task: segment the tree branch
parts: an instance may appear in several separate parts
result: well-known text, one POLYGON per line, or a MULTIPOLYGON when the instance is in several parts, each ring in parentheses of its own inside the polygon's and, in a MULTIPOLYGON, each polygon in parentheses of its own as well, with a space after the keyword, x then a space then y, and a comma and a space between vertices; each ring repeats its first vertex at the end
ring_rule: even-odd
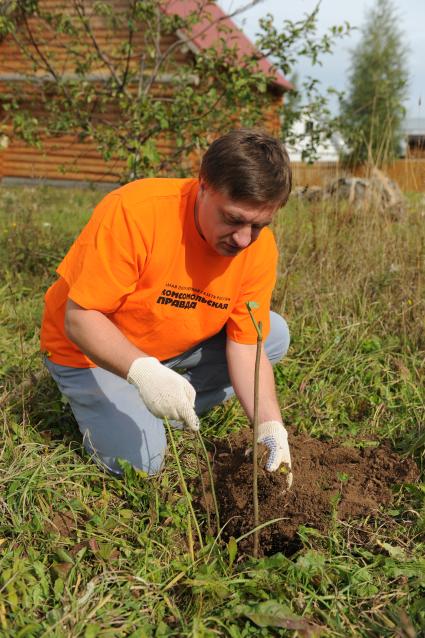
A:
POLYGON ((114 67, 111 63, 108 56, 102 51, 91 28, 90 24, 85 12, 84 3, 79 0, 74 0, 74 5, 83 27, 91 41, 100 60, 105 64, 115 82, 118 89, 128 97, 130 97, 125 88, 122 79, 120 79, 114 67))

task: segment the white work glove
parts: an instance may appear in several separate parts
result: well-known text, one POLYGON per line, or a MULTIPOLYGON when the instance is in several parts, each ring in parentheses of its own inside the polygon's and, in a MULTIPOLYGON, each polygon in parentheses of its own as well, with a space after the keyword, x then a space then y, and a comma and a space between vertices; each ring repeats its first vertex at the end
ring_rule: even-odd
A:
MULTIPOLYGON (((259 431, 257 442, 263 444, 268 448, 269 456, 266 465, 266 470, 273 472, 277 470, 283 462, 291 469, 291 458, 289 449, 287 432, 284 426, 279 421, 266 421, 258 425, 258 433, 259 431)), ((293 480, 292 473, 293 472, 289 471, 287 477, 288 490, 290 488, 293 480)))
POLYGON ((195 431, 199 430, 199 421, 194 409, 196 392, 192 385, 181 375, 161 364, 159 360, 153 357, 142 357, 135 360, 131 365, 126 380, 137 388, 142 399, 149 410, 156 417, 176 420, 184 423, 185 428, 195 431))

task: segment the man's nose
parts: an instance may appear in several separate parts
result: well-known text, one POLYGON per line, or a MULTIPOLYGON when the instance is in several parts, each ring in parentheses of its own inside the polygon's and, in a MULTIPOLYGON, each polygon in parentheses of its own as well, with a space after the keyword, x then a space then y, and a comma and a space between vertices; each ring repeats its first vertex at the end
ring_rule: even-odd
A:
POLYGON ((240 228, 234 232, 232 238, 236 245, 240 248, 245 248, 251 243, 252 239, 252 229, 250 225, 247 225, 240 228))

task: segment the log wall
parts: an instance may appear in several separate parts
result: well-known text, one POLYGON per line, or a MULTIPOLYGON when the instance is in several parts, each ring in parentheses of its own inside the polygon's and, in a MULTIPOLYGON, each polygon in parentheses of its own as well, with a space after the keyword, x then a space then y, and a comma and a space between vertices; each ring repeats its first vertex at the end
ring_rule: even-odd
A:
MULTIPOLYGON (((93 140, 80 141, 77 136, 67 135, 42 140, 42 149, 29 146, 19 139, 10 137, 9 147, 0 151, 0 177, 58 180, 71 180, 112 183, 117 182, 125 170, 125 161, 117 158, 105 163, 93 140)), ((68 52, 69 37, 65 35, 59 38, 45 22, 36 17, 28 19, 29 30, 22 24, 16 38, 23 41, 35 57, 55 55, 52 64, 58 75, 75 72, 76 56, 68 52), (31 43, 30 32, 37 36, 38 52, 31 43)), ((24 57, 17 41, 12 35, 8 35, 0 43, 0 93, 7 91, 7 78, 17 84, 19 75, 32 76, 34 83, 22 84, 25 88, 26 102, 31 104, 31 110, 37 118, 43 118, 42 108, 37 97, 38 86, 35 80, 48 73, 48 64, 43 72, 34 73, 30 58, 24 57)), ((93 15, 92 3, 86 0, 85 5, 94 37, 98 45, 114 64, 124 66, 127 57, 119 50, 123 42, 129 40, 124 20, 119 28, 109 29, 108 19, 93 15)), ((271 103, 264 113, 263 127, 277 136, 280 128, 279 109, 282 98, 271 93, 271 103)), ((39 0, 40 9, 55 13, 63 12, 73 21, 73 4, 62 0, 39 0)), ((194 54, 186 47, 175 47, 167 70, 171 77, 173 65, 189 62, 194 54)), ((138 65, 141 53, 147 48, 145 34, 141 30, 134 34, 133 44, 134 50, 131 64, 138 65)), ((159 98, 172 95, 172 85, 168 82, 159 82, 152 91, 159 98)), ((163 34, 159 44, 162 52, 180 39, 175 34, 163 34)), ((115 16, 123 15, 128 7, 128 0, 113 0, 115 16)), ((93 46, 88 37, 72 44, 75 51, 93 46)), ((107 77, 110 72, 106 63, 91 71, 107 77)), ((172 151, 171 143, 164 140, 159 146, 160 154, 172 151)), ((201 154, 194 154, 190 161, 193 171, 197 170, 201 154)), ((119 123, 119 112, 101 115, 110 121, 119 123)), ((104 88, 99 83, 99 91, 104 88)))
MULTIPOLYGON (((94 3, 86 0, 84 4, 86 16, 90 23, 91 34, 86 33, 79 27, 78 41, 65 33, 59 36, 45 21, 35 16, 27 19, 27 28, 23 23, 17 33, 16 38, 11 35, 6 36, 1 43, 0 73, 31 73, 31 55, 38 59, 42 57, 49 58, 51 65, 59 75, 69 72, 73 72, 80 53, 93 49, 93 38, 105 56, 105 63, 99 62, 99 70, 108 71, 107 57, 113 65, 124 67, 127 61, 127 56, 122 50, 122 44, 128 40, 128 32, 125 15, 129 4, 126 0, 109 0, 113 7, 116 24, 112 30, 108 24, 108 18, 95 15, 93 11, 94 3), (29 51, 30 57, 24 56, 19 45, 20 40, 29 51), (31 33, 38 44, 36 48, 31 40, 31 33)), ((78 19, 72 2, 52 0, 39 0, 41 14, 45 12, 57 15, 61 13, 65 14, 71 23, 78 24, 78 19)), ((133 51, 129 64, 138 69, 140 54, 146 50, 146 34, 140 29, 133 32, 132 41, 133 51)), ((170 46, 179 41, 178 36, 171 34, 161 34, 159 46, 162 53, 170 46)), ((172 65, 187 59, 188 52, 177 46, 169 60, 172 65)), ((45 73, 49 71, 47 64, 45 73)))

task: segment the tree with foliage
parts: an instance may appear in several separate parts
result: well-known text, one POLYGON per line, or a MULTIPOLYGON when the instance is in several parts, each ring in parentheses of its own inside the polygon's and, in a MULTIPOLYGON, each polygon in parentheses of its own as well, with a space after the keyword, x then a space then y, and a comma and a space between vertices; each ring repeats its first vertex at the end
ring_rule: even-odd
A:
POLYGON ((401 124, 405 113, 404 106, 408 86, 407 49, 404 36, 399 26, 399 17, 392 0, 376 0, 374 5, 367 15, 360 41, 351 54, 351 65, 348 97, 341 103, 341 127, 350 150, 344 160, 353 165, 366 161, 379 166, 397 156, 400 148, 401 134, 401 124))
MULTIPOLYGON (((266 86, 270 80, 258 68, 259 59, 271 56, 277 68, 288 74, 301 54, 314 61, 331 49, 332 36, 341 37, 344 30, 338 26, 320 38, 316 31, 316 12, 304 20, 296 22, 286 21, 279 31, 269 15, 262 20, 256 51, 244 56, 227 36, 226 25, 210 15, 212 0, 196 0, 193 10, 183 18, 162 9, 171 0, 69 0, 67 5, 39 0, 7 0, 7 8, 0 16, 0 37, 9 37, 28 62, 29 73, 18 82, 11 82, 0 97, 0 114, 4 130, 11 130, 28 142, 40 145, 43 138, 68 134, 95 141, 104 160, 124 159, 128 165, 122 181, 164 172, 183 173, 187 167, 186 160, 194 150, 205 147, 216 132, 223 133, 238 122, 248 127, 260 123, 273 95, 266 86), (220 43, 189 56, 195 27, 210 28, 212 24, 221 31, 220 43), (102 20, 111 38, 100 38, 96 28, 102 20), (35 95, 38 109, 33 108, 35 95)), ((254 0, 239 8, 230 17, 261 1, 254 0)))

